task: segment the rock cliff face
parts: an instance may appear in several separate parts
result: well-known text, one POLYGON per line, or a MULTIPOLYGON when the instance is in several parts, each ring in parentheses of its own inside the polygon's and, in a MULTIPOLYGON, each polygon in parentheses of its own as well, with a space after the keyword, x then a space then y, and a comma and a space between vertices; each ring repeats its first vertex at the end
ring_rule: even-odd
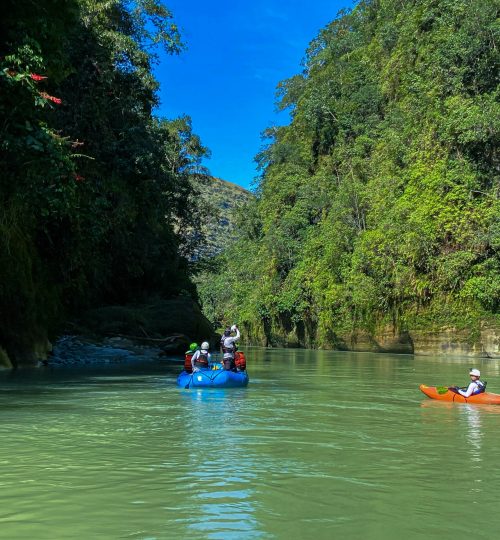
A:
MULTIPOLYGON (((430 330, 414 330, 401 332, 391 326, 385 326, 371 333, 364 331, 357 331, 345 335, 335 336, 325 348, 363 352, 379 352, 436 356, 462 356, 474 358, 500 358, 500 328, 494 324, 484 323, 479 332, 475 333, 468 330, 446 327, 430 330)), ((251 343, 263 346, 294 347, 314 347, 314 335, 303 328, 295 328, 291 331, 274 327, 265 332, 250 328, 245 329, 251 343)))
POLYGON ((474 358, 484 357, 489 358, 500 358, 500 328, 486 327, 482 329, 479 335, 475 335, 468 331, 451 327, 445 327, 438 330, 418 330, 400 333, 388 327, 372 335, 366 334, 358 334, 346 340, 346 349, 360 351, 388 352, 435 356, 464 356, 474 358))
POLYGON ((486 325, 481 328, 479 335, 475 335, 470 332, 449 327, 437 331, 415 332, 412 334, 412 338, 415 354, 426 355, 440 355, 477 357, 500 358, 500 328, 486 325))

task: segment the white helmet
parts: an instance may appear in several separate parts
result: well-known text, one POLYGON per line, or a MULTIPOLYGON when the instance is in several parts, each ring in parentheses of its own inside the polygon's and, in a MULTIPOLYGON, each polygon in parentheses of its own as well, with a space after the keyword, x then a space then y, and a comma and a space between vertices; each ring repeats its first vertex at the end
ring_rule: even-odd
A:
POLYGON ((469 374, 473 376, 480 377, 480 371, 477 369, 471 369, 469 374))
POLYGON ((209 343, 205 341, 201 345, 201 349, 204 350, 208 350, 209 348, 209 343))

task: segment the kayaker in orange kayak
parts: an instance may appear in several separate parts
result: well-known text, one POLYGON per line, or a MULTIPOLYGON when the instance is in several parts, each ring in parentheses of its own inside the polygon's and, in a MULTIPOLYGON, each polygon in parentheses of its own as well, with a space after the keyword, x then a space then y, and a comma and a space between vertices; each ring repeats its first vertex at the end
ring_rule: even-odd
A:
POLYGON ((471 369, 469 374, 471 379, 471 381, 467 387, 468 388, 449 387, 449 391, 450 390, 463 396, 467 398, 472 395, 476 395, 485 392, 486 387, 486 383, 480 380, 480 371, 477 369, 471 369))

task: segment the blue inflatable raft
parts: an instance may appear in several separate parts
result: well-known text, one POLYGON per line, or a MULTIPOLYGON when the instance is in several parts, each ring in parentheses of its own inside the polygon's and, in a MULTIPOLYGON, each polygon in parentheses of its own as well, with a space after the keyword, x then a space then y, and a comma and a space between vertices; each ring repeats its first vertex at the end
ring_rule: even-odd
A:
POLYGON ((244 387, 248 385, 249 379, 248 375, 246 371, 230 371, 222 369, 212 370, 214 369, 202 369, 193 373, 189 373, 185 371, 181 372, 177 379, 177 386, 184 388, 212 388, 235 387, 244 387))

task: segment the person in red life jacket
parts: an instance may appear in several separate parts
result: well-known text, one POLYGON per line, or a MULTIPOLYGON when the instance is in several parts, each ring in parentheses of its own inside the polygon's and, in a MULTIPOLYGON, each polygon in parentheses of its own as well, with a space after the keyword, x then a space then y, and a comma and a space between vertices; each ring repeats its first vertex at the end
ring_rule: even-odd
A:
POLYGON ((196 351, 193 355, 191 359, 192 369, 193 367, 193 372, 199 371, 200 368, 208 368, 211 360, 211 355, 208 351, 209 347, 209 343, 205 341, 201 345, 201 349, 196 351))
POLYGON ((240 338, 240 333, 237 325, 233 325, 231 328, 227 327, 224 332, 221 338, 220 344, 223 355, 223 363, 224 369, 229 370, 236 370, 235 361, 235 354, 237 350, 237 342, 240 338), (233 332, 236 335, 232 336, 233 332))
POLYGON ((467 398, 473 395, 479 394, 485 392, 486 386, 486 382, 480 381, 480 371, 477 369, 471 369, 469 374, 471 379, 471 381, 466 388, 450 387, 449 389, 467 398))
POLYGON ((194 342, 190 344, 190 348, 185 352, 184 359, 184 368, 188 373, 192 373, 192 362, 191 364, 192 357, 198 348, 198 343, 194 342))

